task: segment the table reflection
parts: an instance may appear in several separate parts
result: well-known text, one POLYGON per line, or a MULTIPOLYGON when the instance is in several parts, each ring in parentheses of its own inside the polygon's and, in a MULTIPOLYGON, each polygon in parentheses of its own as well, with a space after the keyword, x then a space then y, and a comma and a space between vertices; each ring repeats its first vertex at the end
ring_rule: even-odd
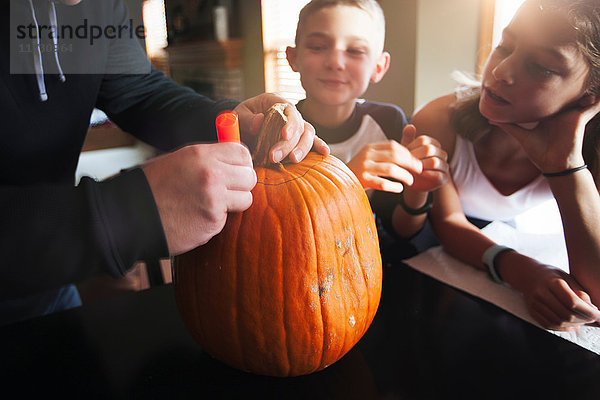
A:
POLYGON ((361 341, 342 359, 322 372, 295 378, 276 378, 253 375, 233 369, 208 356, 191 338, 179 317, 171 285, 165 285, 72 310, 0 328, 0 350, 3 360, 0 372, 7 391, 17 390, 20 396, 119 398, 174 398, 185 397, 220 398, 246 398, 250 396, 293 399, 341 399, 520 398, 528 396, 535 398, 596 398, 599 388, 600 358, 593 353, 531 325, 488 303, 441 283, 402 264, 384 267, 384 283, 381 304, 373 323, 361 341))

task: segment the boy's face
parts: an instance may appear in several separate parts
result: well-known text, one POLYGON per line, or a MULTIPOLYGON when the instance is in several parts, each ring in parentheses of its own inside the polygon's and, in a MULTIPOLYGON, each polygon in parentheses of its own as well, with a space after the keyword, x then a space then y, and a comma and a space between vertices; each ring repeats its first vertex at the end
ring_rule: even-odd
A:
POLYGON ((302 85, 306 91, 308 100, 331 106, 352 103, 365 92, 370 82, 377 82, 383 77, 389 65, 389 54, 380 50, 382 46, 374 20, 368 13, 358 8, 349 6, 335 6, 323 8, 307 18, 297 42, 297 48, 287 47, 287 58, 293 70, 300 73, 302 85))

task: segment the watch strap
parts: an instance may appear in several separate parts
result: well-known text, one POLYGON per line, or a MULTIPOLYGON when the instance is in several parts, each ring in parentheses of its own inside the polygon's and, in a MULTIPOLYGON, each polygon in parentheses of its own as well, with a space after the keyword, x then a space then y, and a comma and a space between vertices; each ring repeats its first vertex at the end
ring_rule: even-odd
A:
POLYGON ((514 249, 509 247, 501 245, 493 245, 488 248, 483 254, 482 258, 482 262, 491 280, 496 283, 503 284, 504 282, 497 269, 495 262, 496 259, 499 254, 505 251, 509 251, 514 249))

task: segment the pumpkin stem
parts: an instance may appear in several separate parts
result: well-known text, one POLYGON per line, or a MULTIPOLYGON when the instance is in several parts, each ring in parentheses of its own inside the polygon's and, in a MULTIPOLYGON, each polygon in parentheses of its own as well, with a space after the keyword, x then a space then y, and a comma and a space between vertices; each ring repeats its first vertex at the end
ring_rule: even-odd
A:
POLYGON ((269 158, 269 152, 273 145, 281 140, 283 126, 287 123, 287 117, 284 113, 284 110, 287 105, 286 103, 276 103, 269 109, 265 115, 259 135, 257 145, 253 155, 253 160, 254 166, 265 167, 274 165, 269 158))

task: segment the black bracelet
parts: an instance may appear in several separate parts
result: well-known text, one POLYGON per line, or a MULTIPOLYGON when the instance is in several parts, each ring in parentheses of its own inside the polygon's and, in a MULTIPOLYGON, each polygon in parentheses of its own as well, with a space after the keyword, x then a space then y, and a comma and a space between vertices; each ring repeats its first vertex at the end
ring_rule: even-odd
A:
POLYGON ((579 171, 588 168, 587 163, 583 165, 575 168, 564 170, 559 172, 551 173, 543 173, 541 174, 545 177, 558 177, 568 175, 579 171))
POLYGON ((426 213, 432 208, 433 204, 433 193, 430 191, 427 196, 426 203, 422 206, 416 209, 410 207, 405 203, 404 198, 404 192, 401 192, 398 197, 398 203, 401 205, 405 212, 411 215, 418 215, 426 213))

